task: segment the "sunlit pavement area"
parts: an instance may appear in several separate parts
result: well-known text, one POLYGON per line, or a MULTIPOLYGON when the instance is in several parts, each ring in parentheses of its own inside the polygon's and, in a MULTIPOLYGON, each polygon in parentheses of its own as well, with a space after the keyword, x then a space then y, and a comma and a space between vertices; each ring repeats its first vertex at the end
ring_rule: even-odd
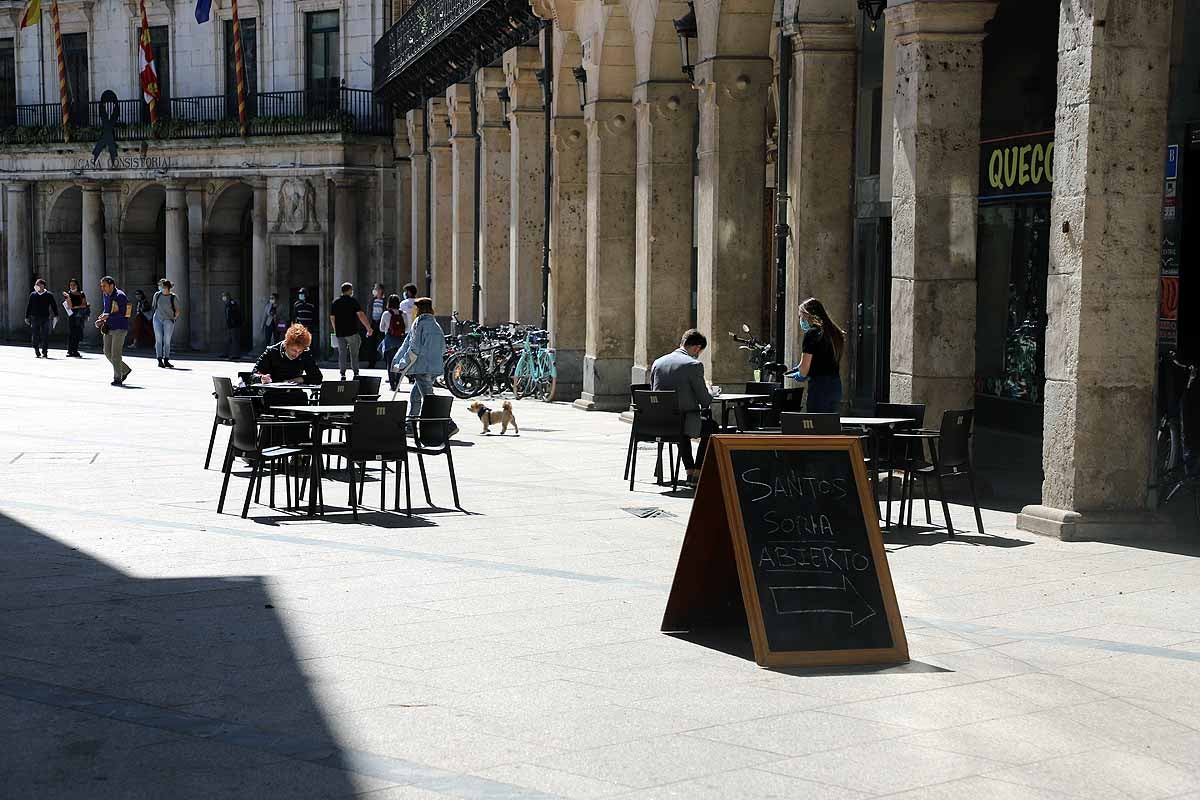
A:
MULTIPOLYGON (((315 521, 255 504, 247 521, 238 518, 247 480, 238 468, 225 514, 216 515, 222 428, 212 470, 201 469, 213 414, 210 375, 235 375, 233 363, 180 358, 173 372, 135 356, 128 388, 113 387, 103 358, 35 360, 27 347, 0 347, 0 795, 6 798, 595 798, 1137 798, 1200 797, 1200 564, 1187 542, 1146 546, 1061 542, 1015 531, 1012 513, 985 510, 986 536, 975 532, 970 507, 953 507, 963 532, 954 541, 924 525, 884 536, 913 661, 891 669, 765 670, 744 653, 713 649, 657 631, 692 500, 652 483, 653 450, 642 451, 636 492, 621 479, 629 428, 614 415, 584 413, 564 404, 513 403, 522 435, 484 436, 461 400, 454 405, 462 439, 454 458, 466 513, 426 507, 417 481, 414 517, 366 510, 357 525, 344 510, 315 521), (629 509, 666 511, 645 519, 629 509)), ((428 459, 434 502, 452 506, 444 459, 428 459)), ((345 504, 345 484, 328 481, 326 502, 345 504)), ((363 501, 378 509, 378 486, 372 474, 363 501)))

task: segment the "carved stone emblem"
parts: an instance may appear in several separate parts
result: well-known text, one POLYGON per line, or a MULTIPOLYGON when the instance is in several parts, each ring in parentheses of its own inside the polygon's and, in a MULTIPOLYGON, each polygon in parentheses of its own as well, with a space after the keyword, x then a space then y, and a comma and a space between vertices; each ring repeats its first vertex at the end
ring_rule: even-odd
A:
POLYGON ((275 225, 275 230, 296 233, 300 233, 309 230, 321 230, 316 213, 315 191, 310 181, 302 178, 286 178, 280 186, 277 201, 278 210, 275 225))

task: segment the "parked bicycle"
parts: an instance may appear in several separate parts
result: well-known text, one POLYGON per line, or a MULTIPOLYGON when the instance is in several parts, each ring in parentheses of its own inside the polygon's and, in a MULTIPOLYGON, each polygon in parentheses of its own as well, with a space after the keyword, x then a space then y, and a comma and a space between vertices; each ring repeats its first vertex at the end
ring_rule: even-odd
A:
POLYGON ((513 372, 512 385, 516 398, 520 399, 527 396, 546 402, 553 398, 556 387, 556 368, 553 350, 549 346, 549 335, 547 331, 530 329, 526 334, 523 346, 513 372))

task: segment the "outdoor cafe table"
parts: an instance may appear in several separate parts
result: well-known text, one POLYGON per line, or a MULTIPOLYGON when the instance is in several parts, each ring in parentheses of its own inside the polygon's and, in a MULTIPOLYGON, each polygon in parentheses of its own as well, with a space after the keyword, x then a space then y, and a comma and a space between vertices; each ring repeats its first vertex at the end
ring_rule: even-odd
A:
MULTIPOLYGON (((868 473, 877 494, 878 488, 878 480, 879 448, 881 436, 891 432, 897 425, 914 424, 915 420, 911 418, 871 417, 849 417, 843 416, 840 420, 841 426, 851 428, 858 427, 867 429, 872 470, 868 473)), ((890 482, 889 484, 889 496, 885 512, 885 524, 890 526, 890 482)))
POLYGON ((319 490, 321 455, 321 448, 324 426, 328 419, 353 415, 354 405, 304 406, 277 406, 273 410, 293 413, 299 416, 308 416, 312 418, 312 440, 313 448, 311 456, 308 516, 315 516, 317 507, 316 499, 319 490))
POLYGON ((720 428, 723 432, 728 426, 728 413, 730 405, 736 405, 740 403, 748 403, 754 400, 765 400, 770 398, 770 395, 763 394, 723 393, 712 397, 712 404, 721 404, 720 428))

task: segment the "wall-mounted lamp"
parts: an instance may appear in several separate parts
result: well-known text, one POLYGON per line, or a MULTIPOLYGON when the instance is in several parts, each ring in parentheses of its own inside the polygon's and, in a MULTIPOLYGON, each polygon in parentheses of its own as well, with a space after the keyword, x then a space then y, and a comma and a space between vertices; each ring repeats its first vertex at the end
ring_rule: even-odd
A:
POLYGON ((586 85, 587 83, 587 74, 586 69, 582 66, 578 66, 573 68, 572 72, 576 82, 579 94, 581 111, 585 109, 587 101, 586 85))
POLYGON ((679 41, 682 72, 687 75, 689 81, 694 82, 694 56, 692 52, 692 44, 698 37, 697 22, 693 3, 688 1, 688 12, 680 18, 673 21, 679 41))
POLYGON ((509 128, 509 110, 511 97, 506 87, 501 87, 497 93, 501 106, 502 117, 504 126, 509 128))
POLYGON ((869 27, 872 32, 876 31, 877 23, 887 6, 887 0, 857 0, 858 8, 863 12, 864 16, 869 22, 869 27))

